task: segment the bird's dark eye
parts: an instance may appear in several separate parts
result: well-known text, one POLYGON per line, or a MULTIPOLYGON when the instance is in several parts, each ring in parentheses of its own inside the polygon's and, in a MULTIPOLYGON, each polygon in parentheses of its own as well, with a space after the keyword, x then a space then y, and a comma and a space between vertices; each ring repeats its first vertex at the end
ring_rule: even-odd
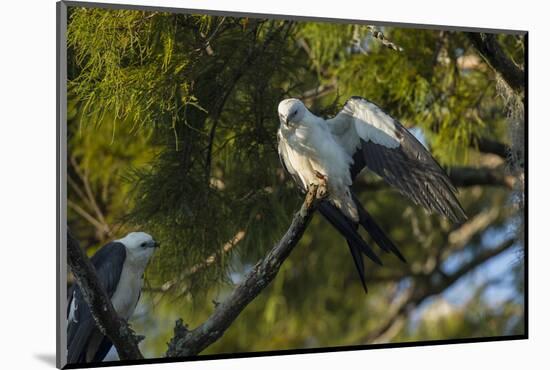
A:
POLYGON ((296 115, 297 114, 297 110, 295 110, 292 114, 292 115, 296 115))
POLYGON ((141 243, 140 247, 141 246, 142 247, 146 247, 146 243, 145 242, 141 243))

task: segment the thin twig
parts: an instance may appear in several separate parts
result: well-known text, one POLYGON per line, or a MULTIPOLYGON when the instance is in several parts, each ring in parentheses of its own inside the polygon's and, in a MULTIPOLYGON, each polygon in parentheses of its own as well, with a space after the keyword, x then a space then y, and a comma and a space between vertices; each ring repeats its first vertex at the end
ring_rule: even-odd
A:
POLYGON ((96 219, 85 210, 76 203, 73 201, 69 199, 67 205, 68 207, 72 209, 86 220, 95 227, 95 228, 103 233, 109 234, 109 229, 104 226, 101 222, 96 219))
POLYGON ((217 261, 220 257, 230 252, 243 239, 246 234, 244 230, 239 230, 231 240, 224 244, 220 250, 214 253, 209 256, 202 262, 196 264, 192 266, 178 278, 163 283, 161 287, 151 287, 142 289, 145 291, 156 292, 160 292, 164 293, 169 291, 176 286, 177 281, 182 281, 199 272, 207 268, 217 261))
POLYGON ((374 26, 367 26, 367 27, 374 38, 379 39, 382 44, 385 47, 399 52, 403 51, 403 48, 386 38, 386 37, 382 32, 377 30, 374 26))
POLYGON ((84 192, 86 193, 88 206, 93 209, 98 219, 103 226, 102 231, 107 233, 107 235, 111 235, 111 229, 109 225, 106 221, 104 215, 96 201, 95 196, 92 190, 89 182, 88 177, 87 169, 86 168, 84 174, 79 167, 74 156, 70 156, 69 158, 73 168, 75 172, 80 179, 84 187, 84 192))

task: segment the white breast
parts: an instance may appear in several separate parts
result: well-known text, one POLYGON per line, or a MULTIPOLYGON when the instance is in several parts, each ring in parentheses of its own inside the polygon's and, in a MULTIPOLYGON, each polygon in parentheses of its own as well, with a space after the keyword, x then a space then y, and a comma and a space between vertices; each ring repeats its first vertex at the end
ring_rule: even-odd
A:
POLYGON ((311 118, 311 121, 305 120, 297 127, 291 129, 281 126, 280 133, 280 142, 287 157, 289 172, 297 174, 305 189, 311 184, 320 182, 315 172, 325 175, 330 200, 349 217, 354 220, 358 219, 356 208, 349 192, 349 187, 352 183, 349 169, 353 161, 342 145, 336 141, 325 122, 318 118, 311 118))
POLYGON ((351 163, 351 158, 339 144, 334 139, 328 128, 323 120, 309 114, 297 127, 293 125, 290 129, 282 125, 280 131, 285 146, 289 164, 298 173, 301 180, 305 186, 318 181, 315 171, 325 175, 328 179, 329 187, 334 186, 338 187, 351 185, 351 180, 349 176, 349 166, 351 163))
POLYGON ((125 263, 125 264, 122 270, 119 282, 111 300, 114 308, 121 317, 127 320, 131 317, 138 301, 143 284, 143 270, 131 263, 125 263))

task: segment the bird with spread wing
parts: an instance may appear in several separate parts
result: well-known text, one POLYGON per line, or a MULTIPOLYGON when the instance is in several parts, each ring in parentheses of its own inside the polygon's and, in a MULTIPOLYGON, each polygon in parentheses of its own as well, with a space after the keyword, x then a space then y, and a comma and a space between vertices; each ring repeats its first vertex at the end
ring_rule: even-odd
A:
POLYGON ((318 210, 346 239, 363 286, 366 292, 365 271, 362 253, 375 262, 381 264, 379 258, 358 232, 359 225, 363 227, 383 251, 392 253, 405 262, 403 255, 365 209, 351 190, 352 183, 365 166, 414 202, 431 212, 437 212, 455 223, 462 223, 468 218, 456 197, 457 191, 444 171, 428 151, 406 128, 375 104, 361 97, 351 97, 335 117, 326 120, 311 113, 299 99, 286 99, 280 102, 278 109, 280 127, 277 134, 279 155, 284 168, 304 193, 310 185, 322 186, 327 192, 326 197, 318 204, 318 210))

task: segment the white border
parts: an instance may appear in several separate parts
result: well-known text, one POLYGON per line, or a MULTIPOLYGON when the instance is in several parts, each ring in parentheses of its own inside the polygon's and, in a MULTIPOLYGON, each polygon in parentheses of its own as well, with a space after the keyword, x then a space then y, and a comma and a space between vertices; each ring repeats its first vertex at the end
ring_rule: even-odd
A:
MULTIPOLYGON (((2 337, 3 361, 7 368, 53 368, 55 352, 55 212, 56 208, 55 145, 55 0, 32 0, 23 2, 6 2, 0 27, 2 38, 2 123, 0 127, 0 156, 2 160, 0 190, 2 245, 0 280, 2 287, 2 337)), ((248 0, 215 1, 211 0, 146 0, 110 1, 104 2, 144 5, 327 17, 477 27, 523 29, 530 31, 530 97, 530 170, 529 174, 530 184, 530 339, 526 341, 500 342, 285 356, 143 366, 171 369, 232 369, 236 367, 247 369, 280 369, 284 367, 299 367, 336 368, 344 366, 377 368, 438 369, 475 369, 482 368, 517 369, 529 364, 548 363, 546 356, 550 309, 548 294, 549 247, 545 234, 548 205, 547 179, 548 158, 543 151, 550 135, 547 119, 549 40, 547 10, 543 2, 482 1, 462 0, 454 2, 402 1, 364 1, 340 0, 336 2, 282 0, 261 2, 248 0)))

